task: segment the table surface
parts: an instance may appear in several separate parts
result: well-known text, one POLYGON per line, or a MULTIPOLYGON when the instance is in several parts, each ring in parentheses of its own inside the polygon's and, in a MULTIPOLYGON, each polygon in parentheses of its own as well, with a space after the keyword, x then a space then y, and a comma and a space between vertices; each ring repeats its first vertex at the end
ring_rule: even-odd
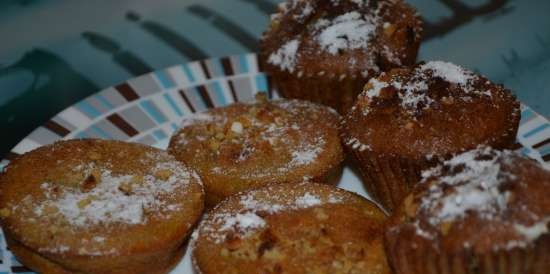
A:
MULTIPOLYGON (((258 50, 258 39, 268 24, 269 16, 276 8, 278 0, 155 0, 88 1, 84 0, 2 0, 0 4, 0 128, 2 132, 0 147, 0 158, 24 136, 62 110, 97 91, 150 71, 193 60, 237 54, 258 50)), ((550 0, 409 0, 425 19, 425 40, 421 47, 419 60, 447 60, 470 68, 511 89, 519 99, 547 118, 550 114, 550 0)))

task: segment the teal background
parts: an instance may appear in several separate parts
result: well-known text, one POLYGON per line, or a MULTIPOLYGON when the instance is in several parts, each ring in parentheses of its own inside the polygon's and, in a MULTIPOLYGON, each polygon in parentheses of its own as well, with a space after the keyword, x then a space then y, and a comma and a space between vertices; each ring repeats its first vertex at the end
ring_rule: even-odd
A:
MULTIPOLYGON (((278 0, 159 0, 155 1, 145 0, 94 1, 78 0, 0 0, 0 128, 2 135, 0 157, 32 130, 47 121, 62 109, 99 90, 153 70, 198 59, 236 54, 257 50, 257 41, 268 23, 268 15, 274 11, 278 0)), ((550 1, 536 0, 412 0, 408 3, 418 8, 426 22, 426 36, 420 52, 419 60, 449 60, 473 69, 512 89, 522 101, 546 117, 550 115, 550 1)))

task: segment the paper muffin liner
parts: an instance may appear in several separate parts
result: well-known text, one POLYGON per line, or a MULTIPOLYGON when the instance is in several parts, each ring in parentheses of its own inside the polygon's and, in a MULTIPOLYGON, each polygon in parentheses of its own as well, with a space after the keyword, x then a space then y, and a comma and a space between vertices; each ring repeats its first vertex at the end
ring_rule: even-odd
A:
POLYGON ((316 74, 308 75, 298 72, 291 73, 280 71, 274 71, 270 73, 272 83, 282 97, 292 99, 297 99, 306 100, 332 107, 341 114, 345 114, 352 106, 358 94, 362 91, 363 87, 371 77, 353 77, 345 74, 341 75, 336 75, 322 72, 316 74))
POLYGON ((385 243, 388 260, 395 274, 540 274, 547 273, 550 269, 550 236, 543 237, 534 242, 532 246, 528 247, 517 247, 510 249, 504 249, 492 250, 486 253, 478 252, 466 248, 459 252, 446 252, 443 247, 438 247, 433 243, 422 243, 422 241, 417 241, 413 244, 405 239, 399 238, 403 235, 394 235, 394 237, 386 237, 386 243, 385 243))
MULTIPOLYGON (((367 149, 362 149, 362 145, 355 142, 344 142, 344 146, 355 164, 360 173, 362 181, 369 194, 390 213, 395 209, 410 192, 414 186, 420 181, 422 171, 434 166, 446 159, 452 158, 452 154, 438 155, 426 155, 422 156, 418 159, 412 159, 395 155, 378 154, 367 149)), ((492 139, 487 145, 497 149, 513 149, 519 123, 519 108, 514 116, 514 120, 510 122, 511 126, 503 134, 492 139)), ((457 149, 456 153, 464 152, 469 149, 457 149)), ((344 139, 347 139, 344 132, 344 139)), ((350 140, 357 140, 354 137, 350 140)))
POLYGON ((414 185, 419 181, 421 171, 428 168, 435 163, 425 160, 414 160, 393 156, 388 156, 376 155, 372 153, 355 149, 349 149, 350 154, 361 174, 363 184, 373 199, 382 205, 386 211, 391 212, 398 207, 401 202, 411 190, 414 185))

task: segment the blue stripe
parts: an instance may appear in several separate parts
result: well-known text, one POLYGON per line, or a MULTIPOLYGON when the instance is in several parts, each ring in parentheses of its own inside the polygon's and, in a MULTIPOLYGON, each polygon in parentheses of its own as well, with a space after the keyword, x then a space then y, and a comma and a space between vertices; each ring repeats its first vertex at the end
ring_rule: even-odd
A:
POLYGON ((539 151, 540 155, 543 156, 550 154, 550 146, 548 147, 546 147, 539 151))
POLYGON ((104 96, 100 94, 96 94, 95 97, 98 101, 102 103, 106 108, 110 110, 114 108, 114 107, 104 96))
POLYGON ((530 109, 528 108, 523 111, 522 110, 521 116, 521 120, 520 124, 522 124, 529 120, 534 114, 534 112, 530 109))
POLYGON ((183 64, 185 65, 182 65, 182 69, 186 75, 189 81, 191 82, 195 82, 195 79, 191 70, 187 64, 183 64))
POLYGON ((546 123, 542 125, 535 128, 528 132, 523 135, 524 138, 528 138, 533 136, 542 131, 550 127, 550 124, 546 123))
POLYGON ((75 136, 75 137, 79 139, 88 138, 90 137, 83 131, 79 133, 75 136))
POLYGON ((267 91, 268 89, 267 82, 266 78, 264 74, 260 74, 255 77, 256 83, 256 87, 258 91, 267 91))
POLYGON ((218 80, 217 81, 213 82, 213 84, 215 92, 214 92, 216 96, 218 102, 223 106, 224 106, 227 104, 225 96, 224 96, 222 87, 218 80))
POLYGON ((164 88, 173 88, 175 85, 167 74, 164 70, 159 70, 154 73, 157 78, 161 84, 164 88))
POLYGON ((111 136, 106 132, 100 128, 94 125, 89 128, 91 129, 100 136, 105 139, 113 139, 113 137, 111 136))
POLYGON ((214 70, 217 70, 214 73, 214 75, 218 77, 222 77, 226 75, 225 74, 222 66, 221 65, 221 59, 211 59, 210 64, 212 64, 214 68, 214 70))
POLYGON ((101 113, 86 101, 82 101, 76 104, 76 107, 82 112, 93 118, 95 118, 101 115, 101 113))
POLYGON ((246 55, 241 55, 240 54, 239 59, 240 66, 242 73, 248 73, 249 71, 248 63, 247 60, 246 55))
POLYGON ((163 140, 167 138, 167 135, 160 129, 153 131, 153 134, 158 141, 159 141, 163 140))
POLYGON ((179 128, 177 124, 175 123, 173 123, 171 124, 173 129, 176 130, 179 128))
POLYGON ((529 156, 530 152, 530 149, 526 147, 524 147, 519 151, 525 156, 529 156))
POLYGON ((140 104, 153 118, 157 123, 158 124, 160 124, 166 122, 166 119, 163 114, 159 112, 159 110, 155 107, 151 101, 147 100, 148 101, 142 101, 140 104))
POLYGON ((177 114, 177 115, 181 117, 183 114, 182 112, 171 97, 168 93, 165 93, 164 96, 165 100, 168 102, 171 107, 177 114))

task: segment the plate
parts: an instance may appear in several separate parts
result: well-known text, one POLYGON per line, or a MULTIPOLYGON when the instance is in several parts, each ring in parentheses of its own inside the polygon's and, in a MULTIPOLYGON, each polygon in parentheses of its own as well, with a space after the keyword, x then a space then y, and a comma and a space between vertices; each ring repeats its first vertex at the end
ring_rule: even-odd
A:
MULTIPOLYGON (((0 169, 9 163, 10 159, 33 149, 62 139, 83 138, 92 138, 115 139, 141 143, 161 148, 166 148, 169 138, 185 116, 211 108, 228 105, 234 102, 251 100, 257 92, 267 93, 270 98, 278 98, 276 91, 271 88, 268 77, 259 69, 257 55, 253 53, 198 61, 172 67, 147 74, 101 91, 64 110, 42 126, 36 129, 13 148, 8 157, 0 162, 0 169)), ((550 123, 527 106, 521 105, 521 120, 517 138, 517 149, 527 156, 537 160, 550 168, 550 123)), ((0 274, 23 273, 33 273, 21 265, 7 249, 3 234, 0 238, 0 274)), ((346 167, 339 186, 368 197, 358 178, 349 167, 346 167)), ((193 273, 190 260, 190 252, 187 252, 184 258, 170 274, 188 274, 193 273)))

